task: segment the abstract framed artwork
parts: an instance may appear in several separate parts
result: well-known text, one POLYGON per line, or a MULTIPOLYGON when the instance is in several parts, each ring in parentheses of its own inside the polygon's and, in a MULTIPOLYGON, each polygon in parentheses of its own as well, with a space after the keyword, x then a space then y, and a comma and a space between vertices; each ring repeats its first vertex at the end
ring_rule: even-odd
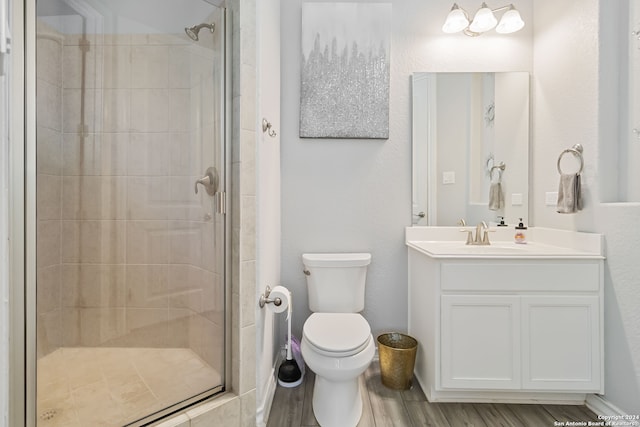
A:
POLYGON ((340 138, 389 139, 390 54, 391 34, 391 3, 320 3, 312 2, 302 4, 302 48, 301 71, 300 138, 340 138))

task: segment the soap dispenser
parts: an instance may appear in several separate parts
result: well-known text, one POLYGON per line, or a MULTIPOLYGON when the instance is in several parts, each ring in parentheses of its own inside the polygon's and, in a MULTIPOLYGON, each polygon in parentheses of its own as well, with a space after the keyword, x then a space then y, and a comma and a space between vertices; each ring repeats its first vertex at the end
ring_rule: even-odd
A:
POLYGON ((504 220, 504 217, 502 216, 498 216, 499 220, 499 223, 496 225, 499 227, 503 227, 507 226, 507 225, 504 220))
POLYGON ((520 220, 519 224, 515 227, 516 231, 514 238, 515 239, 515 243, 521 244, 525 244, 526 242, 526 237, 525 230, 527 230, 527 226, 524 226, 522 218, 520 218, 520 220))

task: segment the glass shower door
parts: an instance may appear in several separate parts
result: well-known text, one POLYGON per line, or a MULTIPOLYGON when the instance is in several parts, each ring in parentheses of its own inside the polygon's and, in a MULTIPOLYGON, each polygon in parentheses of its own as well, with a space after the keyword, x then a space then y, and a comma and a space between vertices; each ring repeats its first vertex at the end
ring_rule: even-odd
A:
POLYGON ((37 0, 36 102, 37 166, 37 255, 36 268, 37 426, 110 426, 137 425, 196 400, 223 390, 225 365, 225 174, 225 23, 223 10, 202 0, 180 2, 37 0), (194 27, 203 24, 194 38, 194 27))

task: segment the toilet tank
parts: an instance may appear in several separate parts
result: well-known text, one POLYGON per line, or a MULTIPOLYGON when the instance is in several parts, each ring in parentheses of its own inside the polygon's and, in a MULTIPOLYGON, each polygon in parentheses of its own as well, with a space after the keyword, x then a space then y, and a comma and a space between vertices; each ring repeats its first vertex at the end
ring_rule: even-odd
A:
POLYGON ((364 307, 365 284, 367 268, 371 261, 371 254, 365 253, 322 253, 318 254, 306 254, 302 255, 307 284, 309 309, 314 312, 354 313, 362 311, 364 307))

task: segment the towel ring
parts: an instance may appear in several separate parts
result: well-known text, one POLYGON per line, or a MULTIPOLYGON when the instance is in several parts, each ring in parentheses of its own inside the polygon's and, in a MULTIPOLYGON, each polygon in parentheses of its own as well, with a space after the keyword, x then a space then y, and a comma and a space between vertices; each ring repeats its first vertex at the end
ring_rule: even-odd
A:
POLYGON ((494 170, 498 168, 499 178, 501 178, 502 173, 505 169, 506 166, 504 162, 500 162, 497 166, 495 165, 490 168, 489 174, 491 179, 492 179, 492 175, 494 170))
POLYGON ((571 153, 580 159, 580 168, 576 174, 581 174, 584 166, 584 160, 582 155, 583 151, 583 148, 581 144, 575 144, 572 148, 564 149, 560 154, 557 161, 557 169, 560 175, 564 174, 561 169, 560 163, 563 156, 567 153, 571 153))

